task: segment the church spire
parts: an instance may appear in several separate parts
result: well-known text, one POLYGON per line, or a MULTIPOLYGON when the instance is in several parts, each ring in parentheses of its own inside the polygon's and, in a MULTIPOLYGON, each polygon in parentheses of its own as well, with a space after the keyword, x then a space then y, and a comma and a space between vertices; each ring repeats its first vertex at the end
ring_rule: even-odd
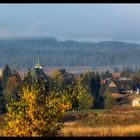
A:
POLYGON ((39 52, 38 51, 37 56, 38 60, 37 58, 37 64, 40 64, 40 59, 39 52))
POLYGON ((37 64, 35 66, 35 70, 36 68, 43 69, 42 65, 41 65, 40 61, 39 50, 37 53, 37 64))

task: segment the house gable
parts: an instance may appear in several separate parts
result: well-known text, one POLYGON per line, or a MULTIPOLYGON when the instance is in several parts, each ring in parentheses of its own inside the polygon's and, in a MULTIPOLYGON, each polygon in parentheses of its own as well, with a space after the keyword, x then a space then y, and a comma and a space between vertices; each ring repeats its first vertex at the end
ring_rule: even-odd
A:
POLYGON ((109 85, 110 88, 117 87, 115 83, 113 82, 112 81, 109 85))

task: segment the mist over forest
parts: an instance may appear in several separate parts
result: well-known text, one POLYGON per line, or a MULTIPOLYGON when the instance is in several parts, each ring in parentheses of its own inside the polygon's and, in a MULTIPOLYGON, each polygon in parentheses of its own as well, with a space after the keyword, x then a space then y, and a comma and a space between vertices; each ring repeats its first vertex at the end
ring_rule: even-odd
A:
POLYGON ((90 66, 94 67, 115 66, 121 65, 126 66, 133 66, 135 67, 140 65, 140 45, 136 44, 122 42, 116 41, 104 41, 95 43, 81 42, 69 40, 63 41, 59 41, 55 38, 47 37, 48 38, 44 38, 12 39, 1 39, 0 42, 0 67, 1 67, 5 66, 5 64, 13 65, 15 63, 21 68, 27 68, 31 67, 36 63, 37 53, 39 50, 41 62, 45 67, 50 66, 90 66))

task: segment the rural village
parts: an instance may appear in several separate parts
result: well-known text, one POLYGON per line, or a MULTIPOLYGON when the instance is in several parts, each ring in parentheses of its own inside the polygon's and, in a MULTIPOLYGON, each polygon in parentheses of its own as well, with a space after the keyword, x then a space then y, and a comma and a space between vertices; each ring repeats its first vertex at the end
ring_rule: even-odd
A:
POLYGON ((140 5, 138 4, 64 4, 25 4, 1 4, 0 7, 0 95, 0 137, 77 137, 82 136, 86 137, 125 136, 140 136, 140 32, 139 28, 140 22, 140 5))

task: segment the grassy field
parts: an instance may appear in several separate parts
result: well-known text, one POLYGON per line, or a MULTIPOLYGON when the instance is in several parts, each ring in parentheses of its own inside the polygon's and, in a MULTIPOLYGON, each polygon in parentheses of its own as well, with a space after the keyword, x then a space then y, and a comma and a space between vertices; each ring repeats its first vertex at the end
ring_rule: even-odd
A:
POLYGON ((115 108, 111 110, 93 110, 70 112, 66 112, 64 116, 64 127, 62 131, 62 136, 140 136, 140 119, 139 121, 140 115, 140 109, 128 107, 118 107, 120 108, 115 108))

